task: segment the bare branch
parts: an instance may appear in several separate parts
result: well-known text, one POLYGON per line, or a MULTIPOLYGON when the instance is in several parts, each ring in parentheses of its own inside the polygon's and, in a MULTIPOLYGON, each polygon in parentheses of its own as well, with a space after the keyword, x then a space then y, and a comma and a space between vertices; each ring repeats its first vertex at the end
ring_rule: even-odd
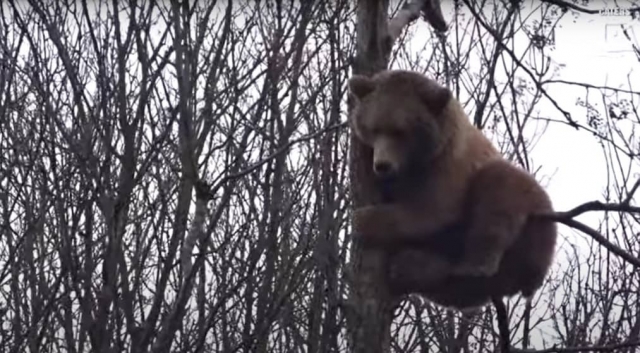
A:
POLYGON ((561 0, 543 0, 541 1, 547 3, 552 4, 558 6, 562 9, 567 10, 565 9, 570 9, 581 12, 589 14, 595 14, 599 13, 600 10, 595 10, 582 7, 573 3, 561 0))
POLYGON ((390 38, 390 42, 394 44, 404 29, 409 24, 419 18, 420 13, 425 6, 430 0, 413 0, 405 4, 401 10, 397 13, 395 17, 390 20, 388 26, 388 33, 390 38))
POLYGON ((519 349, 511 346, 511 353, 555 353, 596 352, 615 352, 622 349, 628 348, 632 348, 640 346, 640 341, 634 341, 632 342, 628 342, 608 345, 587 347, 571 347, 563 348, 559 347, 540 350, 528 349, 519 349))
POLYGON ((191 229, 186 236, 182 246, 181 255, 182 271, 183 281, 186 281, 192 269, 192 263, 191 259, 194 246, 199 241, 203 239, 204 235, 204 225, 208 209, 207 206, 207 198, 198 195, 196 199, 194 219, 191 225, 191 229))
POLYGON ((618 246, 612 243, 596 230, 580 222, 562 215, 563 214, 556 214, 552 215, 539 215, 547 219, 551 219, 555 221, 566 225, 572 228, 579 230, 593 238, 597 242, 608 250, 622 258, 637 268, 640 268, 640 259, 632 255, 618 246))
POLYGON ((557 212, 554 217, 563 218, 573 218, 584 213, 592 211, 620 212, 633 213, 640 213, 640 207, 634 206, 624 203, 603 203, 599 201, 591 201, 578 206, 568 211, 562 212, 557 212))

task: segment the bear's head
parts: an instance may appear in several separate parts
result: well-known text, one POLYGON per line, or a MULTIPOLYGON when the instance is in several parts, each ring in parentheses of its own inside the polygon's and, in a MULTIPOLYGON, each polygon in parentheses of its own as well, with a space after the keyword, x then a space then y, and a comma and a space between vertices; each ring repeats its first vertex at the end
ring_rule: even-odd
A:
POLYGON ((355 75, 349 80, 348 85, 354 105, 350 119, 351 128, 359 140, 373 149, 373 171, 377 177, 384 180, 393 179, 421 170, 441 152, 454 128, 446 115, 445 109, 453 97, 448 89, 419 73, 401 70, 388 70, 371 77, 355 75))

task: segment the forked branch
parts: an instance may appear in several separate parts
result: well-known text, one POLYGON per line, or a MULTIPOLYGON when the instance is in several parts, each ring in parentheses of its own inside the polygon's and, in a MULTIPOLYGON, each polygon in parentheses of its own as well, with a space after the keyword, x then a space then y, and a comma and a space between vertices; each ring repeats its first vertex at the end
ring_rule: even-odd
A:
POLYGON ((640 259, 614 244, 596 230, 590 227, 585 224, 575 220, 574 217, 590 211, 603 211, 607 212, 611 211, 618 212, 633 213, 637 214, 640 213, 640 207, 630 205, 627 201, 620 203, 604 203, 597 201, 591 201, 576 207, 571 210, 564 212, 557 212, 553 214, 545 215, 540 215, 546 219, 550 219, 581 231, 590 236, 600 244, 610 251, 617 255, 635 267, 640 269, 640 259))
POLYGON ((389 21, 388 29, 389 41, 392 45, 398 39, 404 28, 419 17, 422 11, 424 19, 439 33, 445 32, 447 29, 447 24, 442 13, 440 4, 440 0, 415 0, 406 3, 401 10, 397 13, 395 17, 389 21))

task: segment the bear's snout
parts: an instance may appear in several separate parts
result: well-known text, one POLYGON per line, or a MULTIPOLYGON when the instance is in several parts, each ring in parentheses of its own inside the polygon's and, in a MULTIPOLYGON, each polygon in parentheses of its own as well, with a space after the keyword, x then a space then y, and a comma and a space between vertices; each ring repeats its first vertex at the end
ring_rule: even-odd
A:
POLYGON ((381 177, 385 177, 391 174, 393 169, 391 163, 387 161, 378 161, 374 163, 374 171, 377 175, 381 177))
POLYGON ((394 179, 398 175, 399 171, 399 164, 395 163, 393 159, 388 158, 384 158, 383 153, 380 155, 374 155, 373 166, 373 171, 377 178, 383 180, 387 180, 394 179))
POLYGON ((383 136, 376 139, 373 145, 373 171, 378 178, 383 179, 388 179, 396 176, 399 172, 401 161, 402 152, 399 148, 398 144, 392 139, 383 136))

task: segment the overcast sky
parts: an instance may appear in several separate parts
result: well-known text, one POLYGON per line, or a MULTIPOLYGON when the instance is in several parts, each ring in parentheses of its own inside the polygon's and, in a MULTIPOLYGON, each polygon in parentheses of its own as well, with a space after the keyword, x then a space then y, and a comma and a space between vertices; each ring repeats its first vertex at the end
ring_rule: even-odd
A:
MULTIPOLYGON (((608 17, 597 15, 581 15, 575 21, 569 16, 561 21, 562 27, 556 33, 556 49, 550 54, 554 60, 565 65, 559 74, 558 79, 595 85, 615 87, 638 91, 638 87, 630 87, 630 82, 640 82, 638 59, 632 51, 630 41, 623 36, 621 25, 625 26, 637 46, 640 32, 640 22, 632 20, 628 17, 608 17)), ((607 182, 607 170, 603 150, 596 137, 584 131, 577 131, 565 124, 551 124, 531 155, 543 166, 544 174, 552 176, 547 187, 557 210, 567 210, 587 201, 603 200, 603 190, 607 182)), ((549 87, 548 91, 564 109, 569 111, 576 120, 585 121, 583 108, 575 106, 578 98, 585 99, 586 90, 580 87, 558 84, 549 87)), ((562 227, 561 232, 564 240, 576 244, 585 244, 584 240, 586 236, 562 227)), ((596 105, 601 114, 605 114, 600 92, 590 89, 589 100, 596 105)), ((594 213, 579 218, 593 227, 597 227, 600 214, 594 213)), ((560 121, 563 117, 548 104, 542 104, 541 111, 551 111, 560 121)), ((631 123, 618 122, 626 134, 632 134, 631 123)))

